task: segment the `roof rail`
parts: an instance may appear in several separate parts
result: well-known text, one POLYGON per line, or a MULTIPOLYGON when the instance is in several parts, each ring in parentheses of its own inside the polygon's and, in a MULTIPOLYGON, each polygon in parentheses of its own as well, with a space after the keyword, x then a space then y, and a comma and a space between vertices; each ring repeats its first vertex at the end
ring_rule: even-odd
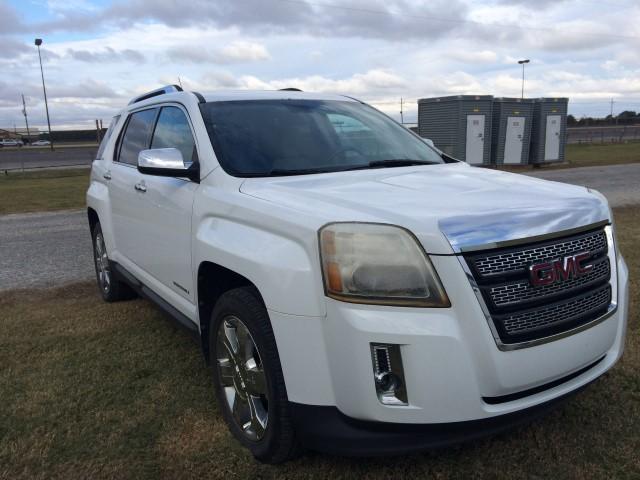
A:
POLYGON ((287 88, 282 88, 278 90, 281 91, 293 91, 302 92, 302 90, 298 88, 293 87, 289 87, 287 88))
POLYGON ((165 94, 179 92, 184 91, 181 87, 177 85, 168 85, 155 90, 151 91, 139 96, 132 99, 128 104, 129 105, 157 96, 165 94))

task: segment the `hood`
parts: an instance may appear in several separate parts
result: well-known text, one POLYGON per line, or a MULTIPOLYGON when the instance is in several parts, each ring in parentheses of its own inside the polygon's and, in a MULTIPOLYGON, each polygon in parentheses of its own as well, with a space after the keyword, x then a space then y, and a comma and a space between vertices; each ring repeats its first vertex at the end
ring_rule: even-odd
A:
POLYGON ((462 163, 440 165, 379 169, 290 177, 276 177, 245 180, 240 189, 243 193, 294 209, 305 215, 318 218, 319 225, 330 222, 347 221, 376 222, 394 224, 407 228, 419 238, 428 254, 448 254, 490 246, 499 242, 512 241, 578 228, 609 219, 609 208, 603 197, 582 187, 528 177, 523 175, 472 167, 462 163))

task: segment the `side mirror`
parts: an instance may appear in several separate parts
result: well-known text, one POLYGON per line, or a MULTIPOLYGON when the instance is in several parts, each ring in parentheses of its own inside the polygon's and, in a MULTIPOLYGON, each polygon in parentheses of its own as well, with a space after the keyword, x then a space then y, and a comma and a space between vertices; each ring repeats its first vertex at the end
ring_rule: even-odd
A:
POLYGON ((199 167, 198 163, 193 163, 185 164, 182 154, 177 148, 161 148, 159 149, 149 149, 140 151, 138 158, 138 171, 144 174, 157 176, 190 178, 193 182, 199 182, 199 167))

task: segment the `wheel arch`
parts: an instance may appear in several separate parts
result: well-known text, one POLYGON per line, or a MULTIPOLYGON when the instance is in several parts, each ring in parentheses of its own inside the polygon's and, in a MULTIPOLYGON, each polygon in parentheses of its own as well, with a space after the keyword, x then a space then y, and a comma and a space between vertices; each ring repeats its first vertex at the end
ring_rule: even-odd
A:
POLYGON ((93 207, 88 207, 87 209, 87 213, 89 225, 90 227, 90 231, 93 232, 94 228, 97 223, 99 223, 99 218, 98 214, 95 209, 91 208, 93 207))
POLYGON ((209 339, 209 321, 213 310, 218 300, 226 292, 237 288, 246 287, 253 287, 263 305, 264 301, 260 292, 255 283, 246 277, 234 271, 216 263, 208 261, 202 261, 198 267, 197 278, 198 317, 199 321, 201 347, 206 363, 210 364, 209 339))

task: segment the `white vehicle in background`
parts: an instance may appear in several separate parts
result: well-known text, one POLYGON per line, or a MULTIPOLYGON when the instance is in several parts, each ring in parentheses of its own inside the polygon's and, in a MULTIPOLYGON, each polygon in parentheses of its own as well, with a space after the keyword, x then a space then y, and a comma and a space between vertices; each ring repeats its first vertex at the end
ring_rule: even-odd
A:
POLYGON ((0 141, 0 145, 4 147, 22 147, 24 144, 22 140, 18 139, 1 139, 0 141))
POLYGON ((276 463, 291 458, 300 446, 332 453, 360 455, 391 454, 432 448, 489 435, 537 416, 607 372, 622 356, 628 313, 628 270, 615 242, 613 215, 604 196, 590 189, 473 167, 448 157, 374 108, 351 98, 294 91, 221 92, 203 96, 171 86, 135 98, 113 120, 93 163, 87 201, 97 280, 103 299, 110 302, 141 294, 156 303, 198 338, 205 358, 210 364, 218 405, 233 435, 261 461, 276 463))
POLYGON ((50 141, 46 140, 38 140, 31 143, 31 146, 48 146, 52 143, 50 141))

